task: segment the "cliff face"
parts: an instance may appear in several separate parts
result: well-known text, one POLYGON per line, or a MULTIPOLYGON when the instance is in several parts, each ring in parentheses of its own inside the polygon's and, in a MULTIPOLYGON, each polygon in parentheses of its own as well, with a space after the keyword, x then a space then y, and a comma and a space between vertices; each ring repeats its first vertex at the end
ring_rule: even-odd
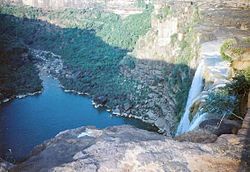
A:
MULTIPOLYGON (((153 123, 168 134, 175 131, 176 118, 179 100, 185 100, 182 105, 186 103, 186 98, 195 68, 204 60, 205 67, 202 76, 205 80, 204 89, 200 96, 205 92, 220 84, 225 84, 231 76, 229 63, 222 61, 219 50, 224 40, 232 36, 243 37, 250 37, 249 5, 248 1, 219 1, 193 2, 160 3, 155 5, 155 13, 152 19, 152 28, 145 36, 140 38, 134 51, 123 59, 124 61, 132 56, 134 57, 134 69, 128 69, 121 64, 121 70, 125 76, 136 79, 140 84, 137 91, 144 87, 149 87, 149 95, 142 104, 137 104, 135 110, 140 110, 141 118, 147 122, 153 123)), ((65 131, 59 134, 54 138, 40 145, 32 152, 32 156, 26 161, 10 169, 14 171, 131 171, 204 171, 248 171, 245 161, 249 161, 249 106, 248 113, 243 123, 242 128, 237 135, 222 135, 213 143, 204 144, 185 142, 179 142, 164 136, 126 126, 114 127, 102 130, 83 127, 78 129, 65 131)), ((218 136, 196 132, 193 140, 192 133, 177 139, 190 141, 203 139, 203 143, 215 141, 218 136)), ((119 105, 112 112, 119 111, 119 105)))
POLYGON ((16 4, 26 5, 47 9, 58 9, 73 8, 84 9, 95 8, 104 9, 102 10, 113 12, 120 15, 125 17, 131 14, 141 13, 142 9, 140 8, 137 0, 90 0, 92 1, 86 0, 1 0, 0 2, 3 3, 3 2, 7 3, 16 4))
MULTIPOLYGON (((179 109, 184 108, 189 88, 190 88, 192 78, 196 69, 200 64, 202 69, 200 82, 198 85, 202 86, 201 91, 198 91, 196 98, 198 99, 191 108, 186 110, 192 113, 189 118, 192 119, 201 107, 207 94, 213 92, 215 88, 223 87, 232 77, 232 69, 229 62, 222 59, 220 49, 224 41, 229 38, 236 37, 239 39, 250 37, 250 19, 249 1, 209 1, 206 3, 199 1, 188 2, 188 1, 177 2, 159 3, 154 4, 154 14, 152 15, 151 30, 143 37, 139 39, 132 54, 137 60, 134 69, 129 71, 125 69, 124 74, 128 76, 144 82, 152 89, 151 99, 149 101, 155 104, 160 105, 162 114, 157 111, 155 107, 148 107, 150 114, 149 118, 159 122, 155 122, 158 127, 167 130, 173 130, 177 117, 185 113, 179 109), (158 78, 158 82, 151 82, 154 78, 158 78)), ((249 57, 247 51, 241 55, 241 60, 233 61, 233 68, 239 68, 239 64, 246 69, 248 65, 249 57)), ((197 127, 201 121, 208 117, 205 117, 192 127, 197 127)), ((244 46, 246 50, 249 46, 249 44, 244 46)), ((196 100, 190 100, 191 102, 196 100)))
MULTIPOLYGON (((246 57, 248 53, 249 42, 240 43, 250 37, 250 12, 249 7, 250 3, 246 1, 240 1, 237 3, 230 1, 223 2, 217 1, 217 2, 205 4, 199 4, 201 18, 201 22, 196 25, 195 29, 199 37, 200 47, 198 59, 203 63, 203 70, 200 75, 204 78, 203 87, 204 87, 195 100, 190 110, 190 114, 189 118, 191 119, 190 129, 197 128, 202 121, 216 118, 220 118, 222 113, 218 113, 200 110, 210 101, 208 100, 212 94, 216 94, 230 82, 234 76, 234 70, 246 70, 249 65, 250 56, 246 57), (235 45, 234 50, 236 49, 241 53, 236 53, 238 57, 238 60, 232 56, 232 61, 225 58, 222 52, 222 44, 224 47, 227 41, 233 38, 236 39, 239 45, 235 45), (241 68, 237 67, 237 63, 241 64, 241 68)), ((229 106, 227 108, 228 111, 233 111, 233 107, 229 106)), ((239 103, 244 95, 241 95, 238 99, 239 103)), ((225 52, 229 54, 231 52, 225 52)), ((236 113, 240 115, 240 112, 236 113)))
POLYGON ((141 113, 145 121, 153 123, 167 134, 174 134, 177 122, 179 117, 182 113, 194 72, 194 69, 197 65, 198 49, 199 45, 198 41, 198 37, 193 28, 199 17, 198 14, 197 6, 190 2, 175 2, 161 3, 159 2, 154 4, 154 11, 151 20, 151 28, 149 32, 138 40, 134 50, 130 55, 135 58, 135 67, 132 69, 122 69, 123 74, 129 78, 132 78, 141 83, 142 87, 149 87, 150 93, 148 98, 143 105, 139 105, 142 109, 146 109, 141 113))
POLYGON ((128 0, 124 1, 120 0, 117 1, 113 0, 94 0, 92 1, 84 0, 44 0, 9 0, 5 1, 5 2, 17 4, 28 5, 36 7, 47 8, 51 8, 55 9, 62 8, 88 8, 96 6, 114 6, 124 5, 125 8, 128 7, 134 6, 136 2, 136 0, 128 0))
MULTIPOLYGON (((200 17, 195 13, 198 13, 196 6, 190 2, 170 2, 168 3, 158 3, 154 4, 154 12, 152 16, 152 23, 151 21, 152 29, 147 34, 147 35, 138 40, 134 53, 135 56, 140 59, 161 60, 170 63, 176 63, 177 59, 180 54, 181 49, 179 43, 178 45, 176 41, 183 42, 188 33, 188 29, 195 23, 194 19, 200 17)), ((195 48, 196 40, 194 37, 191 47, 192 46, 194 52, 197 51, 195 48)))

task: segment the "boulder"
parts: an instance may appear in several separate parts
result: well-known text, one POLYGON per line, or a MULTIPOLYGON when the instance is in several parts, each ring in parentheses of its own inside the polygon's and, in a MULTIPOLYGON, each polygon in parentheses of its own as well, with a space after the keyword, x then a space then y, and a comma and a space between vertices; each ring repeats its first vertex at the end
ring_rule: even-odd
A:
POLYGON ((212 143, 216 141, 217 139, 217 135, 214 134, 209 131, 202 129, 199 129, 185 133, 182 135, 175 137, 175 140, 182 142, 186 142, 201 143, 212 143))
MULTIPOLYGON (((69 130, 60 133, 54 138, 49 140, 44 143, 44 149, 29 158, 25 161, 13 167, 10 171, 17 172, 49 171, 53 172, 57 171, 82 171, 86 172, 99 171, 101 172, 112 171, 118 172, 129 171, 205 171, 230 171, 236 171, 239 169, 241 152, 240 145, 236 145, 233 149, 227 146, 227 142, 223 142, 222 149, 217 142, 208 144, 188 143, 179 142, 159 134, 139 129, 129 126, 116 126, 100 130, 87 127, 82 127, 77 129, 69 130), (227 149, 223 149, 226 145, 227 149)), ((204 133, 199 134, 204 136, 204 133)))
POLYGON ((116 108, 112 110, 113 114, 116 115, 120 115, 121 113, 119 106, 116 106, 116 108))
POLYGON ((155 125, 159 128, 164 128, 166 123, 166 120, 163 118, 160 117, 156 120, 155 125))
POLYGON ((123 107, 124 110, 127 111, 132 108, 132 104, 128 102, 124 104, 123 107))
POLYGON ((107 100, 108 100, 106 96, 97 96, 94 98, 94 102, 98 105, 104 106, 107 102, 107 100))
POLYGON ((199 126, 199 127, 207 130, 218 136, 222 135, 223 134, 236 134, 237 132, 241 127, 241 123, 239 121, 224 119, 219 126, 220 120, 221 119, 210 119, 202 122, 199 126))
POLYGON ((153 111, 149 110, 146 114, 149 118, 150 119, 154 120, 154 119, 158 118, 157 117, 155 113, 153 111))
POLYGON ((232 67, 237 70, 245 70, 249 68, 250 64, 250 39, 248 38, 242 40, 237 38, 235 38, 232 46, 225 51, 225 54, 231 58, 232 60, 232 67))
POLYGON ((4 161, 4 160, 0 158, 0 172, 8 172, 10 168, 14 167, 12 166, 14 165, 6 161, 4 161))

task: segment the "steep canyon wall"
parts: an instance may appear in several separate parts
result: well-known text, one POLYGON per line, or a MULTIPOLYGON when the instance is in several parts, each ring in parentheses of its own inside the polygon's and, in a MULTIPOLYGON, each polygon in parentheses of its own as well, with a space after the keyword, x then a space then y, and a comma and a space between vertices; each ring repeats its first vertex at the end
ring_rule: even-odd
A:
POLYGON ((141 13, 142 9, 140 8, 137 0, 90 0, 92 1, 86 0, 1 0, 0 2, 2 3, 27 5, 40 8, 47 9, 57 9, 74 8, 81 9, 98 8, 102 10, 110 11, 126 17, 128 15, 132 14, 141 13))

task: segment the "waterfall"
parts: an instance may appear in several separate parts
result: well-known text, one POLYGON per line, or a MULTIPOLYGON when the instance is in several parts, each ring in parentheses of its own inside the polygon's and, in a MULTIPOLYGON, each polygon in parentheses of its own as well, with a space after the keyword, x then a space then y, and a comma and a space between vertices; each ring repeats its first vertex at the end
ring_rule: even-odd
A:
POLYGON ((188 99, 186 104, 185 111, 184 115, 183 115, 177 130, 176 135, 179 135, 187 131, 188 131, 190 124, 189 116, 190 112, 190 108, 192 107, 194 99, 199 95, 202 90, 203 84, 203 75, 204 65, 204 61, 202 60, 199 65, 195 73, 190 90, 189 91, 188 99))
POLYGON ((201 114, 198 112, 198 113, 194 118, 192 121, 192 123, 191 123, 189 128, 188 131, 190 131, 198 127, 200 123, 204 121, 206 119, 206 115, 209 113, 205 113, 201 114))

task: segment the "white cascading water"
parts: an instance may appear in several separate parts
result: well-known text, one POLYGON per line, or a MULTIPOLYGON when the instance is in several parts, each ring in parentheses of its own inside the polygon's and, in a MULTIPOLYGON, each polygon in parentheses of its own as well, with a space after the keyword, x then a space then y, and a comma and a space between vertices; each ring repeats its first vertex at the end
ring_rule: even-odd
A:
POLYGON ((186 104, 185 111, 184 115, 183 115, 177 130, 176 135, 179 135, 186 132, 189 129, 190 125, 189 115, 190 113, 190 108, 192 107, 194 99, 201 93, 203 85, 203 76, 204 66, 204 62, 202 59, 195 73, 190 90, 189 91, 188 99, 186 104))
POLYGON ((202 114, 198 113, 197 116, 194 117, 194 121, 193 119, 188 130, 189 131, 191 131, 198 127, 200 123, 204 121, 206 119, 206 115, 209 113, 204 113, 202 114))

